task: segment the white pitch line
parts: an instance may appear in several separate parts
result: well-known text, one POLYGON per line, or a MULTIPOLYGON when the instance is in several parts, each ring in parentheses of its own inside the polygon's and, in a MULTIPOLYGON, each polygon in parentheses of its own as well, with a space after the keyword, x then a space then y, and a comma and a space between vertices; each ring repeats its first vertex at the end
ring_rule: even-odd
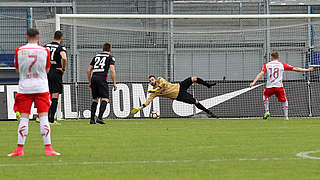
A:
POLYGON ((60 166, 81 165, 107 165, 128 164, 162 164, 169 163, 187 163, 208 162, 215 162, 236 161, 268 161, 295 160, 304 160, 300 158, 248 158, 242 158, 240 159, 222 159, 202 160, 151 160, 131 161, 111 161, 91 162, 63 162, 59 160, 61 162, 47 163, 46 162, 40 163, 19 164, 0 164, 0 167, 21 167, 40 166, 60 166))
POLYGON ((318 153, 320 152, 320 150, 315 150, 317 151, 313 151, 301 152, 297 154, 296 155, 296 156, 308 159, 320 159, 320 157, 309 156, 309 154, 318 153))

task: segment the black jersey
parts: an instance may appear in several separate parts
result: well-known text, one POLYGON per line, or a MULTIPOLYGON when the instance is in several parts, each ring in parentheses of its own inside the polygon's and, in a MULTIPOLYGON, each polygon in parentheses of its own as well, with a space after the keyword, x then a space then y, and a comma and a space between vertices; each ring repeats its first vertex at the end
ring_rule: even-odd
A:
POLYGON ((49 49, 51 58, 51 68, 62 68, 62 58, 60 54, 60 53, 64 51, 65 52, 66 52, 66 48, 60 44, 56 42, 52 42, 45 45, 45 47, 49 49))
POLYGON ((111 55, 107 53, 99 53, 93 58, 90 64, 93 68, 92 72, 93 72, 92 76, 102 77, 106 79, 107 79, 108 73, 110 66, 115 64, 115 58, 111 55))

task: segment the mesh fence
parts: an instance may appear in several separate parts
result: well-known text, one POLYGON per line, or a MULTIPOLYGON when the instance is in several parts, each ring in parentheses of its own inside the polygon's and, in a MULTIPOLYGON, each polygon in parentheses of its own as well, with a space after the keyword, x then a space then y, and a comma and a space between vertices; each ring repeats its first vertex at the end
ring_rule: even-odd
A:
POLYGON ((25 35, 25 33, 29 27, 29 10, 27 9, 14 9, 0 8, 0 29, 1 27, 0 36, 1 41, 0 48, 0 67, 4 67, 13 66, 13 61, 12 61, 14 54, 16 46, 17 47, 26 42, 25 35))
MULTIPOLYGON (((75 57, 69 70, 74 72, 72 78, 67 78, 66 82, 87 82, 86 69, 93 56, 101 51, 103 43, 107 41, 113 44, 112 54, 116 57, 118 70, 117 77, 118 81, 144 81, 151 73, 168 78, 173 81, 179 81, 190 75, 196 75, 213 80, 251 80, 268 60, 269 53, 275 50, 280 52, 282 61, 303 68, 306 64, 306 53, 312 40, 318 43, 315 35, 320 25, 316 22, 308 22, 308 19, 270 19, 268 24, 266 19, 190 19, 186 20, 140 19, 132 19, 128 20, 118 19, 111 20, 103 19, 87 19, 62 19, 61 28, 65 32, 64 43, 70 50, 70 58, 75 57)), ((55 29, 53 19, 36 21, 37 26, 41 31, 42 42, 49 42, 55 29)), ((291 80, 304 79, 304 73, 290 73, 285 74, 285 80, 291 80)))
MULTIPOLYGON (((221 82, 214 91, 195 85, 189 91, 200 100, 221 95, 246 88, 269 59, 270 51, 280 51, 281 61, 297 67, 307 67, 311 64, 319 64, 318 56, 319 42, 316 35, 319 30, 319 19, 315 18, 283 19, 184 19, 180 20, 158 19, 67 19, 61 18, 61 29, 65 32, 64 43, 68 50, 68 67, 67 74, 64 78, 65 82, 80 84, 75 86, 77 96, 69 106, 76 104, 80 109, 80 104, 90 101, 90 91, 82 85, 87 83, 87 69, 91 60, 97 53, 101 52, 103 43, 107 41, 113 43, 112 53, 116 59, 117 82, 126 84, 130 88, 121 90, 119 97, 124 97, 123 93, 134 91, 131 83, 145 83, 150 74, 163 77, 171 82, 179 82, 190 76, 199 76, 206 80, 221 82)), ((316 115, 318 101, 314 100, 319 79, 319 72, 317 68, 312 74, 307 73, 285 72, 284 77, 289 103, 291 116, 309 116, 314 109, 316 115)), ((242 95, 236 96, 222 104, 213 106, 212 110, 216 109, 218 113, 229 117, 234 116, 260 116, 263 110, 262 91, 262 86, 254 90, 244 92, 252 96, 242 95), (251 93, 256 90, 260 93, 251 93)), ((54 19, 48 19, 35 22, 41 33, 41 37, 47 37, 54 32, 54 19)), ((282 116, 280 104, 276 102, 276 98, 271 98, 271 110, 275 116, 282 116)), ((168 100, 160 103, 170 108, 175 104, 168 100)), ((130 93, 129 103, 132 107, 134 96, 130 93)), ((123 110, 125 101, 120 99, 120 110, 123 110)), ((168 113, 168 117, 177 115, 177 113, 168 113)), ((177 107, 184 111, 185 106, 177 107)), ((144 93, 146 90, 145 84, 143 85, 144 93)), ((110 89, 110 95, 114 93, 110 89)), ((113 107, 111 102, 111 113, 113 107)))

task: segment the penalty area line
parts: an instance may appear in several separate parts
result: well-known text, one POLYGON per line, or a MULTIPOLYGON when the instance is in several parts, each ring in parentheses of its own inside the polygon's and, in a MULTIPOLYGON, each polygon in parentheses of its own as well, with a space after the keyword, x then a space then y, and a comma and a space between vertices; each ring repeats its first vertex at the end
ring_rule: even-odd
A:
POLYGON ((320 153, 320 150, 315 150, 317 151, 310 151, 297 153, 296 156, 299 157, 306 159, 320 159, 320 157, 317 157, 311 156, 308 154, 319 153, 320 153))
POLYGON ((56 166, 60 166, 81 165, 108 165, 129 164, 160 164, 181 163, 189 163, 210 162, 217 162, 238 161, 273 161, 294 160, 304 160, 301 158, 296 158, 251 158, 229 159, 222 159, 202 160, 152 160, 122 161, 102 161, 94 162, 96 161, 90 162, 91 161, 85 162, 62 162, 60 159, 59 162, 47 163, 48 162, 31 163, 25 164, 27 163, 15 164, 0 164, 0 167, 20 167, 41 166, 52 166, 52 165, 56 166))

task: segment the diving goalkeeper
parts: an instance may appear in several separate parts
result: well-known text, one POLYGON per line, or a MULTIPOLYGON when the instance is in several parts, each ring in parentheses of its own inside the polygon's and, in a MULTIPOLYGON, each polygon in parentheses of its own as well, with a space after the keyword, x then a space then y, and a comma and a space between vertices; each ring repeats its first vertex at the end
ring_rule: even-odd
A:
POLYGON ((164 78, 160 77, 156 78, 154 75, 150 75, 149 78, 149 82, 153 87, 153 89, 148 91, 151 94, 144 104, 140 107, 134 107, 132 111, 131 110, 131 114, 135 114, 142 109, 150 104, 154 98, 158 96, 161 97, 165 97, 190 104, 195 104, 195 105, 198 109, 202 110, 208 114, 208 117, 213 118, 217 118, 217 116, 209 110, 205 108, 201 103, 190 94, 186 90, 195 82, 199 84, 201 84, 209 88, 210 88, 215 85, 216 85, 216 83, 210 84, 200 78, 196 77, 190 77, 179 83, 175 84, 166 81, 164 78))

